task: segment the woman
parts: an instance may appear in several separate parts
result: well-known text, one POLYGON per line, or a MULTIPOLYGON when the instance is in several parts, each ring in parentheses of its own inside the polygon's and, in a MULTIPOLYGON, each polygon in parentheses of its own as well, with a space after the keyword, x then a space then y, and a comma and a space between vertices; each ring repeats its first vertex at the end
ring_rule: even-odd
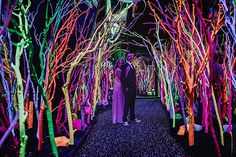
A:
POLYGON ((124 96, 121 84, 120 78, 122 66, 124 65, 124 59, 120 58, 117 61, 115 69, 114 86, 113 91, 112 114, 112 120, 113 124, 120 123, 124 122, 123 121, 122 118, 123 114, 124 98, 124 96))

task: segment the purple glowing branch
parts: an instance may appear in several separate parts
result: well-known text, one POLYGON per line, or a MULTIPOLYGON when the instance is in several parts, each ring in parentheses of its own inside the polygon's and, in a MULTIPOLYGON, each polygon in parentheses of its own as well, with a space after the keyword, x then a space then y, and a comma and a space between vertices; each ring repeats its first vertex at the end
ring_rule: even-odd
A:
POLYGON ((230 74, 230 78, 227 78, 233 83, 231 84, 235 87, 233 88, 236 88, 236 76, 233 71, 233 64, 232 66, 233 61, 235 58, 234 53, 235 45, 233 42, 232 44, 228 35, 226 35, 226 43, 225 48, 226 46, 226 50, 227 54, 226 52, 228 63, 227 61, 228 65, 228 69, 230 74))
MULTIPOLYGON (((230 133, 232 130, 232 107, 233 85, 235 89, 236 87, 236 77, 233 71, 233 62, 235 58, 234 54, 235 50, 236 38, 234 37, 235 35, 235 30, 232 30, 231 27, 235 27, 236 26, 235 21, 235 19, 234 19, 231 24, 229 20, 231 18, 229 14, 230 14, 231 13, 227 12, 228 14, 227 14, 225 19, 226 25, 230 34, 233 39, 233 43, 231 43, 230 35, 226 34, 226 41, 225 45, 226 51, 227 61, 226 65, 227 69, 227 75, 229 90, 229 101, 227 109, 228 121, 228 132, 230 133)), ((223 2, 223 6, 224 12, 227 11, 226 3, 225 5, 223 2)), ((236 17, 236 8, 234 3, 234 17, 236 17)))
MULTIPOLYGON (((2 0, 0 0, 0 15, 2 15, 2 2, 3 4, 2 0)), ((1 16, 0 19, 1 21, 1 16)))
MULTIPOLYGON (((232 132, 232 105, 233 93, 232 89, 233 91, 232 83, 233 82, 229 81, 229 94, 230 92, 229 98, 229 102, 227 110, 228 116, 228 133, 232 132)), ((232 77, 231 74, 230 77, 232 77)))
MULTIPOLYGON (((184 98, 183 85, 181 84, 181 80, 185 80, 183 78, 184 74, 183 70, 179 65, 178 67, 178 73, 179 77, 178 82, 178 86, 180 98, 180 102, 182 111, 183 119, 185 127, 187 127, 186 115, 184 105, 184 98)), ((179 56, 177 53, 177 57, 176 60, 179 64, 179 56)))
MULTIPOLYGON (((12 118, 14 115, 14 110, 13 112, 14 102, 14 94, 16 86, 15 85, 15 77, 13 77, 13 69, 11 65, 10 68, 10 79, 11 77, 10 84, 10 88, 11 86, 10 91, 10 106, 12 111, 11 115, 12 113, 12 118)), ((14 63, 13 62, 13 57, 12 53, 13 55, 12 51, 13 52, 11 39, 10 34, 8 31, 7 34, 9 45, 9 54, 10 64, 14 63)), ((14 130, 13 128, 12 132, 14 136, 15 135, 14 130)))
POLYGON ((212 135, 211 133, 214 142, 216 151, 217 151, 217 155, 220 157, 221 157, 221 153, 219 148, 219 144, 218 144, 216 135, 213 124, 213 120, 212 117, 213 119, 212 115, 213 117, 212 113, 213 115, 212 110, 213 107, 211 102, 208 106, 209 114, 209 120, 210 128, 212 135))
MULTIPOLYGON (((36 91, 33 84, 30 85, 32 85, 33 93, 34 97, 33 98, 35 106, 36 114, 38 120, 39 122, 39 103, 38 105, 39 101, 39 96, 40 92, 39 94, 39 89, 37 86, 36 91)), ((40 104, 42 104, 41 101, 40 104)))
POLYGON ((236 45, 236 5, 234 1, 233 4, 233 14, 234 12, 233 16, 230 16, 230 8, 228 8, 225 0, 220 0, 220 2, 221 2, 223 6, 223 10, 225 14, 225 24, 230 34, 233 39, 233 40, 236 45))
POLYGON ((234 86, 236 84, 235 77, 234 72, 233 74, 232 64, 234 57, 234 51, 231 50, 234 50, 234 44, 231 45, 231 44, 228 34, 226 37, 227 40, 226 41, 226 50, 227 60, 228 58, 227 67, 229 72, 228 76, 229 75, 227 79, 228 79, 229 91, 229 101, 227 109, 228 117, 228 132, 230 133, 232 130, 232 106, 233 92, 233 85, 236 89, 236 86, 234 86))
MULTIPOLYGON (((7 108, 9 117, 10 123, 12 123, 14 115, 14 109, 12 104, 11 101, 9 86, 9 85, 6 79, 5 78, 5 73, 3 59, 2 61, 2 57, 0 54, 0 69, 1 67, 0 75, 2 82, 3 88, 5 93, 4 96, 5 94, 5 99, 7 103, 8 108, 7 106, 7 108)), ((1 45, 0 45, 2 48, 2 42, 1 40, 1 45)), ((13 133, 14 135, 14 130, 13 133)), ((2 49, 1 47, 0 49, 2 49)))
MULTIPOLYGON (((7 127, 9 128, 10 124, 8 119, 5 113, 5 106, 0 100, 0 113, 2 117, 1 116, 0 123, 1 127, 0 128, 0 132, 4 134, 3 135, 0 140, 0 149, 3 146, 4 142, 6 139, 6 137, 10 135, 11 145, 12 146, 14 147, 15 155, 15 156, 19 156, 16 154, 18 154, 18 150, 17 150, 19 143, 18 139, 14 136, 12 135, 14 134, 10 134, 10 131, 12 131, 12 129, 9 129, 7 131, 7 127)), ((0 85, 1 90, 2 90, 2 86, 0 85)))
POLYGON ((72 78, 70 87, 69 92, 70 93, 71 93, 75 90, 76 90, 78 85, 81 80, 80 77, 81 77, 81 73, 82 71, 80 67, 79 69, 75 69, 72 74, 72 78))
MULTIPOLYGON (((9 25, 13 10, 14 10, 18 2, 18 0, 15 0, 11 6, 10 2, 12 1, 8 1, 6 5, 6 12, 5 10, 6 14, 6 18, 5 16, 3 27, 0 29, 0 35, 4 34, 5 33, 8 26, 9 25)), ((1 3, 2 5, 2 2, 1 3)), ((1 15, 2 17, 2 14, 1 15)))
POLYGON ((215 148, 218 154, 218 156, 221 156, 221 153, 219 147, 214 129, 214 127, 212 121, 212 103, 213 105, 212 98, 212 90, 213 74, 213 64, 214 48, 212 36, 211 37, 210 31, 205 22, 202 16, 202 13, 200 9, 198 7, 197 10, 196 9, 199 18, 202 23, 206 33, 206 38, 209 45, 209 65, 210 69, 209 84, 208 96, 209 100, 208 102, 209 106, 208 106, 210 122, 210 126, 213 140, 214 142, 215 148))
POLYGON ((5 141, 12 131, 13 129, 14 131, 14 128, 19 118, 19 112, 17 112, 15 116, 15 117, 12 122, 11 122, 9 127, 0 140, 0 149, 1 147, 4 143, 5 141))
POLYGON ((70 9, 74 7, 74 6, 79 4, 80 2, 80 0, 78 2, 74 2, 74 0, 71 0, 64 2, 62 6, 59 14, 60 14, 59 18, 56 19, 55 25, 54 29, 57 30, 56 27, 57 23, 59 24, 61 20, 66 18, 66 16, 67 16, 71 13, 72 9, 70 9))
MULTIPOLYGON (((92 94, 92 89, 94 84, 93 79, 94 79, 95 65, 95 61, 91 59, 89 65, 90 63, 90 71, 88 80, 87 85, 88 85, 87 94, 82 104, 81 116, 82 124, 82 129, 84 128, 85 114, 85 106, 87 102, 92 94)), ((92 54, 92 53, 88 55, 92 58, 96 55, 94 54, 92 54)), ((95 114, 94 111, 93 114, 95 114)))
POLYGON ((59 105, 58 106, 56 120, 55 119, 56 123, 55 121, 56 124, 57 132, 60 132, 61 131, 60 127, 61 128, 60 126, 61 124, 62 114, 64 112, 62 112, 65 101, 64 103, 64 99, 61 99, 59 105))
POLYGON ((25 49, 24 50, 24 56, 26 64, 27 72, 28 76, 27 74, 27 80, 26 82, 24 94, 24 98, 26 98, 29 88, 29 86, 31 86, 33 95, 35 108, 36 112, 36 118, 38 119, 39 112, 38 111, 38 104, 37 102, 39 101, 35 100, 36 94, 33 82, 32 81, 30 75, 31 75, 30 70, 29 64, 27 56, 27 53, 25 49))
MULTIPOLYGON (((147 6, 146 7, 146 3, 145 2, 145 6, 144 6, 142 11, 140 13, 136 13, 134 18, 127 27, 127 29, 131 29, 137 21, 139 18, 139 17, 143 15, 145 11, 147 6)), ((130 6, 129 5, 129 7, 130 7, 130 6)), ((128 8, 128 7, 127 6, 127 8, 128 8)))
POLYGON ((206 96, 208 92, 207 83, 206 84, 207 77, 204 75, 202 75, 202 88, 200 88, 201 90, 200 89, 201 93, 200 91, 201 94, 200 95, 201 101, 203 105, 202 118, 202 124, 205 128, 205 133, 208 133, 209 124, 208 119, 209 119, 208 104, 208 97, 206 97, 206 96))
MULTIPOLYGON (((22 54, 24 54, 24 58, 26 63, 27 73, 28 73, 27 77, 26 86, 25 84, 24 98, 26 98, 28 91, 31 80, 30 75, 30 73, 28 61, 26 51, 26 49, 24 49, 24 53, 22 54)), ((25 73, 26 75, 26 72, 25 73)))
POLYGON ((105 56, 106 54, 105 61, 105 72, 106 78, 105 79, 106 83, 105 90, 105 100, 107 103, 108 99, 108 93, 109 85, 108 84, 109 80, 108 69, 108 53, 110 52, 106 52, 105 56))

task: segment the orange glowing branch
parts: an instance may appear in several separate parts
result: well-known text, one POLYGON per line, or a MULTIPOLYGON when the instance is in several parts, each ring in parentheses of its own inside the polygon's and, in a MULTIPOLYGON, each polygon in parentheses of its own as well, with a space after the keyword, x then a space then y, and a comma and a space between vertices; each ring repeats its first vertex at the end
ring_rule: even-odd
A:
POLYGON ((65 98, 67 115, 68 117, 69 130, 70 136, 70 144, 74 144, 74 133, 72 124, 71 109, 69 93, 68 89, 70 82, 71 79, 70 79, 73 69, 79 64, 83 57, 89 53, 94 52, 95 52, 96 48, 97 50, 98 48, 106 36, 107 34, 107 32, 104 32, 102 35, 101 32, 99 32, 101 28, 107 19, 111 14, 109 15, 108 13, 108 15, 104 20, 97 28, 94 33, 89 44, 87 46, 85 50, 79 53, 78 54, 74 60, 70 64, 70 66, 66 76, 66 83, 63 85, 62 90, 64 94, 65 98), (96 45, 92 45, 92 44, 95 39, 96 36, 97 40, 95 44, 96 45))
MULTIPOLYGON (((47 93, 47 97, 50 105, 51 100, 54 98, 54 95, 56 87, 55 85, 52 91, 52 88, 49 86, 48 88, 48 79, 52 79, 50 81, 51 84, 55 84, 55 78, 57 77, 51 78, 49 75, 51 71, 50 70, 50 66, 46 66, 46 73, 45 78, 46 78, 44 82, 44 89, 45 89, 47 93), (53 94, 52 95, 52 96, 49 95, 53 94)), ((69 38, 71 33, 73 30, 73 26, 70 22, 76 23, 75 22, 77 18, 76 10, 76 6, 75 6, 70 13, 68 18, 65 23, 63 23, 62 27, 65 26, 69 27, 71 29, 67 29, 66 33, 66 37, 64 37, 68 40, 67 38, 69 38), (69 23, 70 25, 67 24, 69 23), (69 30, 70 32, 67 31, 69 30)), ((51 48, 49 53, 48 54, 47 61, 48 65, 52 65, 51 64, 50 58, 55 54, 52 54, 55 44, 51 44, 51 48)), ((42 106, 40 110, 40 116, 42 116, 41 112, 44 112, 44 106, 42 106)), ((66 43, 66 41, 63 43, 61 44, 67 45, 68 41, 66 43)), ((40 117, 40 121, 44 120, 42 119, 44 118, 40 117)), ((59 40, 56 37, 55 41, 59 40)), ((60 32, 62 29, 59 30, 59 31, 60 32)), ((66 51, 66 47, 65 50, 63 51, 66 51)), ((38 129, 41 130, 43 129, 38 129)), ((60 53, 59 51, 58 53, 60 53)), ((41 121, 40 123, 42 123, 41 121)))
POLYGON ((236 61, 236 57, 234 57, 232 63, 232 69, 235 69, 236 61))
POLYGON ((148 0, 148 5, 153 14, 156 19, 157 17, 157 21, 160 22, 160 23, 162 27, 168 34, 171 38, 172 40, 176 42, 176 40, 172 35, 172 34, 166 27, 164 23, 161 19, 156 13, 154 8, 152 6, 150 0, 148 0))
POLYGON ((205 48, 202 39, 199 32, 195 26, 196 21, 195 20, 195 4, 192 5, 192 16, 190 15, 189 10, 186 6, 186 2, 178 1, 176 3, 176 13, 175 18, 172 24, 166 23, 162 20, 152 7, 150 1, 148 1, 149 6, 155 17, 159 22, 165 31, 170 35, 171 39, 175 42, 177 50, 179 54, 180 58, 180 64, 183 70, 185 77, 185 84, 188 90, 184 92, 187 97, 188 101, 188 113, 190 118, 189 141, 189 145, 194 145, 194 116, 193 111, 194 91, 199 82, 199 78, 205 69, 207 64, 209 60, 209 52, 210 54, 209 47, 205 48), (175 27, 175 31, 168 25, 173 25, 173 23, 175 27), (196 76, 195 71, 196 67, 198 67, 196 76), (182 45, 186 43, 186 47, 182 45), (187 47, 191 48, 188 51, 187 47), (200 65, 195 64, 197 59, 197 63, 200 65), (187 30, 192 30, 191 32, 187 30), (205 53, 205 49, 207 50, 205 53))
POLYGON ((34 128, 33 127, 34 113, 34 106, 33 101, 29 101, 29 105, 28 114, 27 121, 28 129, 34 128))
MULTIPOLYGON (((5 66, 4 67, 5 72, 9 74, 10 76, 10 72, 11 72, 9 68, 5 66)), ((16 78, 16 76, 15 72, 12 71, 13 77, 16 78)), ((22 78, 23 83, 25 84, 27 82, 22 78)), ((2 66, 0 63, 0 68, 2 66)))
MULTIPOLYGON (((3 59, 3 63, 6 65, 3 65, 4 71, 5 72, 9 75, 9 78, 11 78, 10 73, 12 73, 12 75, 15 79, 16 77, 16 76, 15 72, 10 70, 10 66, 8 57, 7 53, 8 55, 8 51, 6 47, 6 44, 1 41, 2 47, 2 48, 4 52, 5 59, 3 59)), ((27 82, 22 78, 23 83, 25 84, 27 82)), ((0 68, 2 66, 0 63, 0 68)))
MULTIPOLYGON (((61 29, 63 28, 66 28, 65 38, 63 40, 62 44, 64 49, 62 53, 63 54, 65 53, 67 49, 66 47, 68 44, 69 39, 74 29, 76 21, 79 16, 77 16, 77 5, 75 5, 75 6, 70 13, 69 18, 65 21, 67 22, 63 23, 62 27, 56 37, 55 41, 57 41, 59 37, 60 32, 65 29, 61 29)), ((56 89, 56 85, 55 87, 54 85, 53 92, 51 87, 48 87, 48 84, 50 76, 49 75, 51 71, 50 70, 51 67, 49 65, 52 64, 51 63, 50 59, 54 48, 54 44, 52 44, 51 47, 49 54, 48 52, 47 63, 50 64, 47 66, 46 67, 46 71, 44 85, 44 89, 45 89, 48 100, 48 103, 51 104, 51 100, 54 98, 54 94, 56 89), (52 96, 49 95, 52 94, 52 96)), ((41 150, 42 148, 42 140, 43 132, 42 134, 43 128, 43 113, 45 108, 44 103, 41 106, 40 110, 39 119, 39 135, 38 150, 41 150)), ((56 84, 55 77, 51 79, 50 82, 56 84)), ((53 74, 56 71, 52 71, 53 74)), ((60 54, 61 51, 57 52, 60 54)), ((63 56, 62 54, 61 58, 63 56)))
MULTIPOLYGON (((60 62, 63 57, 64 56, 69 54, 65 54, 71 51, 68 50, 68 43, 72 33, 73 33, 75 28, 77 19, 86 12, 81 13, 83 14, 78 15, 77 5, 75 5, 75 6, 71 11, 68 18, 66 20, 61 27, 56 35, 55 40, 56 44, 52 44, 47 58, 47 62, 51 64, 47 68, 46 76, 47 75, 45 82, 45 87, 47 87, 47 92, 49 97, 49 101, 53 99, 54 97, 55 90, 52 92, 51 93, 52 88, 50 87, 54 86, 54 90, 55 88, 55 81, 56 77, 59 73, 58 72, 60 62), (48 86, 48 78, 50 78, 50 82, 48 86), (54 45, 58 45, 57 46, 55 49, 54 45), (54 55, 55 52, 55 56, 52 55, 54 55)), ((66 59, 64 63, 64 64, 68 64, 69 63, 66 59)))
POLYGON ((213 30, 211 36, 211 40, 214 41, 217 34, 220 29, 225 25, 224 20, 224 16, 225 18, 222 6, 222 4, 218 4, 219 8, 219 9, 216 22, 212 23, 211 22, 213 30))

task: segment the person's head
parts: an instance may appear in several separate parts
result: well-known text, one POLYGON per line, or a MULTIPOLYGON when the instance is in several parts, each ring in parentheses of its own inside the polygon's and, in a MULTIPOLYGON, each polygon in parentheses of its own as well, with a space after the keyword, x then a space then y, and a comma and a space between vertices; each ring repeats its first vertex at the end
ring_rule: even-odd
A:
POLYGON ((119 58, 116 63, 116 68, 120 68, 121 69, 124 64, 124 59, 123 58, 119 58))
POLYGON ((125 55, 125 57, 128 62, 132 62, 133 58, 133 54, 131 52, 127 52, 125 55))

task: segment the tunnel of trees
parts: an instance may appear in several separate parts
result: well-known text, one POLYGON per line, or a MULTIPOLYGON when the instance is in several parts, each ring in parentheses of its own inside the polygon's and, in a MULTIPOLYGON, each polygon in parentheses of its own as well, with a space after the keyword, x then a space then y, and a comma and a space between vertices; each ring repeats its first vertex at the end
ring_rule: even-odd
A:
POLYGON ((86 132, 90 128, 99 108, 109 105, 111 101, 115 62, 120 57, 124 57, 125 52, 130 51, 135 54, 134 63, 137 73, 137 95, 159 97, 170 118, 171 127, 175 135, 186 136, 186 144, 190 147, 194 146, 198 139, 197 132, 201 131, 210 136, 214 144, 213 150, 218 156, 231 155, 235 152, 236 80, 236 0, 182 0, 76 0, 0 0, 0 108, 0 154, 11 156, 29 156, 33 154, 43 154, 46 149, 52 156, 59 156, 62 149, 73 149, 79 139, 83 138, 86 132))

